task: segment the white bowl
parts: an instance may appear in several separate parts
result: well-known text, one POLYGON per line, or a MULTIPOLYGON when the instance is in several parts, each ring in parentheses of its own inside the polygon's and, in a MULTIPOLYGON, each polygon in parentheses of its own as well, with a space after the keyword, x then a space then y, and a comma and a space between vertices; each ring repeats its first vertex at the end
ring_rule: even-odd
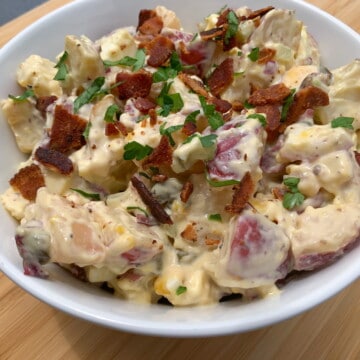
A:
MULTIPOLYGON (((307 310, 334 295, 359 277, 360 273, 360 245, 330 266, 289 283, 280 294, 250 303, 244 304, 234 301, 217 305, 192 308, 175 308, 159 305, 141 305, 121 300, 77 280, 55 266, 50 267, 51 280, 43 280, 23 275, 22 261, 17 251, 14 240, 15 223, 1 207, 0 218, 2 233, 0 244, 0 269, 12 280, 25 290, 41 300, 61 310, 78 317, 103 325, 122 330, 139 333, 166 336, 179 336, 183 337, 220 335, 251 330, 283 320, 307 310)), ((19 91, 15 83, 15 73, 18 63, 31 54, 36 54, 53 59, 63 48, 65 34, 85 35, 94 40, 118 27, 137 24, 138 10, 142 8, 151 8, 157 5, 164 5, 176 12, 181 20, 185 29, 195 30, 195 24, 208 14, 219 10, 222 5, 237 7, 244 5, 254 8, 260 8, 269 5, 268 0, 227 0, 223 2, 216 0, 197 1, 189 0, 150 0, 145 2, 110 0, 78 0, 41 19, 14 38, 0 50, 0 66, 2 75, 0 85, 0 99, 19 91)), ((319 42, 325 65, 332 69, 347 63, 360 55, 360 36, 338 20, 309 4, 296 0, 277 0, 276 7, 295 9, 298 18, 306 23, 310 31, 319 42)), ((6 122, 3 118, 0 122, 1 163, 0 192, 4 191, 21 158, 6 122)))

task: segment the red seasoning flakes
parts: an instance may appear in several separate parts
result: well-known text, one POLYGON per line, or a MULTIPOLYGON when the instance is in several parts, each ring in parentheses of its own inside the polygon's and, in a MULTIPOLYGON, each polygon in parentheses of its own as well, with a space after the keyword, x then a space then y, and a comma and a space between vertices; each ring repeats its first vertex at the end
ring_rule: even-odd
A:
POLYGON ((13 177, 9 182, 11 186, 19 191, 24 198, 30 201, 34 201, 36 198, 37 190, 40 188, 45 186, 45 182, 44 177, 41 171, 39 166, 35 164, 30 165, 20 169, 13 177))
POLYGON ((54 121, 50 133, 50 143, 49 145, 50 149, 66 154, 72 150, 76 150, 81 148, 85 144, 85 140, 83 136, 83 133, 88 122, 77 115, 72 114, 67 111, 66 108, 60 105, 56 105, 55 110, 54 117, 54 121))

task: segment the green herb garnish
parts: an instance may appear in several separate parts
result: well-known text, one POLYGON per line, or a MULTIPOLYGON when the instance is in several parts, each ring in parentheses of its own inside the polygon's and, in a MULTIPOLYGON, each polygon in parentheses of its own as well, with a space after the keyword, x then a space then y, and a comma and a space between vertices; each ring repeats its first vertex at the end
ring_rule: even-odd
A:
POLYGON ((118 116, 121 112, 119 107, 115 104, 111 105, 107 108, 107 109, 104 116, 104 121, 109 123, 113 123, 116 122, 116 116, 118 116))
POLYGON ((286 100, 284 100, 281 112, 281 122, 285 121, 286 118, 290 107, 292 104, 293 103, 296 90, 297 89, 291 89, 291 92, 289 96, 284 99, 286 100))
POLYGON ((256 62, 259 59, 260 51, 258 47, 254 47, 248 55, 248 57, 252 62, 256 62))
POLYGON ((207 118, 210 126, 212 130, 216 130, 224 124, 224 121, 221 114, 215 110, 215 105, 211 104, 207 104, 206 101, 205 97, 201 96, 199 96, 200 103, 202 107, 204 114, 207 118))
POLYGON ((88 121, 82 135, 83 135, 83 137, 87 140, 89 137, 89 135, 92 124, 90 121, 88 121))
POLYGON ((207 216, 208 220, 221 222, 222 220, 221 215, 217 213, 215 214, 210 214, 207 216))
POLYGON ((158 98, 157 101, 158 104, 161 108, 159 114, 164 117, 168 116, 171 112, 175 113, 179 111, 183 108, 184 104, 180 94, 178 93, 174 93, 176 94, 166 94, 158 98))
POLYGON ((103 62, 105 66, 109 67, 114 66, 123 66, 132 67, 132 71, 134 71, 134 72, 139 70, 144 66, 145 62, 146 55, 144 50, 139 48, 136 52, 135 57, 126 56, 123 58, 119 60, 115 61, 106 60, 103 62))
POLYGON ((172 133, 177 131, 183 128, 183 125, 176 125, 165 128, 166 124, 166 122, 165 122, 160 126, 159 130, 161 135, 163 135, 167 136, 172 147, 173 146, 175 145, 175 142, 173 138, 172 137, 172 133))
POLYGON ((224 40, 225 44, 228 44, 230 39, 236 35, 238 28, 239 24, 239 20, 234 11, 230 11, 227 15, 227 19, 228 27, 225 34, 224 40))
POLYGON ((65 80, 66 77, 68 73, 68 70, 65 63, 68 57, 68 54, 65 50, 58 62, 55 66, 58 70, 54 78, 54 80, 58 80, 61 81, 65 80))
POLYGON ((196 119, 199 114, 200 114, 200 110, 196 110, 187 115, 186 120, 185 118, 185 123, 190 122, 196 123, 196 119))
POLYGON ((215 187, 221 187, 226 186, 235 185, 240 183, 240 181, 233 179, 225 180, 221 181, 215 180, 210 179, 207 175, 206 179, 210 186, 215 187))
POLYGON ((165 66, 159 67, 157 71, 153 74, 153 83, 165 81, 174 78, 178 75, 179 72, 183 70, 183 66, 181 63, 179 56, 176 51, 175 51, 171 53, 169 64, 170 62, 170 66, 165 66))
POLYGON ((91 102, 94 98, 96 96, 97 96, 105 82, 105 78, 103 77, 97 77, 92 83, 82 94, 75 99, 74 104, 74 114, 78 113, 79 109, 84 105, 91 102))
POLYGON ((199 136, 201 135, 195 133, 195 134, 190 135, 183 143, 184 144, 186 144, 190 142, 195 138, 199 138, 199 140, 204 148, 208 148, 214 146, 217 138, 217 135, 215 134, 211 134, 203 136, 199 136))
POLYGON ((123 158, 125 160, 131 160, 135 159, 139 161, 143 159, 147 156, 151 154, 153 150, 153 148, 147 145, 143 145, 135 141, 134 141, 127 143, 124 147, 125 153, 124 151, 123 158))
POLYGON ((284 197, 282 202, 284 207, 285 208, 289 210, 293 209, 295 207, 299 206, 304 202, 305 198, 305 196, 299 191, 298 186, 300 179, 295 177, 289 177, 284 179, 283 183, 287 187, 289 191, 285 193, 284 197))
POLYGON ((79 189, 72 188, 70 189, 78 193, 84 197, 91 200, 96 201, 100 201, 100 194, 96 193, 89 193, 79 189))
POLYGON ((331 121, 331 126, 332 128, 336 128, 341 127, 351 129, 353 130, 354 128, 352 124, 355 119, 352 117, 345 117, 341 116, 336 118, 331 121))
POLYGON ((256 119, 260 122, 263 127, 265 127, 267 124, 266 117, 264 115, 256 113, 252 114, 251 114, 246 117, 249 119, 256 119))
POLYGON ((125 209, 129 212, 132 212, 136 210, 140 211, 141 212, 146 216, 148 217, 149 215, 147 212, 147 211, 140 207, 136 206, 129 206, 125 209))
POLYGON ((187 291, 187 287, 183 286, 179 286, 176 290, 176 295, 180 295, 186 292, 187 291))
POLYGON ((27 89, 23 94, 18 96, 8 95, 9 98, 16 102, 20 102, 24 101, 29 98, 34 96, 35 94, 33 90, 31 89, 27 89))

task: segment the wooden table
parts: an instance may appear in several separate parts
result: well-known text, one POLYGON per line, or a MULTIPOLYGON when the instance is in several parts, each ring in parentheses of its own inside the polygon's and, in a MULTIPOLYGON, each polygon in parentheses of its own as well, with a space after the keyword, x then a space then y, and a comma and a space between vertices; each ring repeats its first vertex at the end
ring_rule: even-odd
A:
MULTIPOLYGON (((336 296, 316 308, 296 317, 273 326, 243 334, 213 338, 185 339, 170 339, 129 334, 104 328, 72 317, 56 310, 27 294, 0 273, 0 359, 19 359, 23 360, 42 359, 54 360, 59 359, 121 359, 125 360, 134 359, 222 359, 278 359, 341 360, 360 359, 360 281, 356 282, 336 296)), ((360 32, 360 0, 309 0, 314 4, 331 13, 360 32)), ((0 28, 0 46, 7 42, 10 38, 36 19, 72 0, 51 0, 46 3, 5 25, 0 28)))

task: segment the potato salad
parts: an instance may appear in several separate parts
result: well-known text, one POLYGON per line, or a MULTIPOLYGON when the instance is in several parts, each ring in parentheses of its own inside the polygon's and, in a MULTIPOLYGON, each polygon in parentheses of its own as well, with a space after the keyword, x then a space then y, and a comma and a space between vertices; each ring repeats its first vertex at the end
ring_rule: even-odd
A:
POLYGON ((27 160, 21 163, 1 198, 4 208, 19 222, 14 237, 26 275, 52 278, 47 263, 57 264, 81 280, 102 287, 124 299, 150 303, 169 303, 175 306, 209 305, 233 297, 252 299, 274 294, 291 275, 327 266, 359 243, 360 213, 360 157, 358 136, 360 127, 360 59, 337 69, 327 69, 322 64, 317 43, 293 11, 269 7, 258 9, 225 7, 205 18, 195 33, 186 32, 174 12, 162 6, 152 9, 142 9, 133 24, 92 40, 85 36, 67 35, 56 59, 47 59, 35 54, 22 61, 17 70, 16 79, 22 90, 1 101, 1 108, 21 152, 27 154, 27 160))

